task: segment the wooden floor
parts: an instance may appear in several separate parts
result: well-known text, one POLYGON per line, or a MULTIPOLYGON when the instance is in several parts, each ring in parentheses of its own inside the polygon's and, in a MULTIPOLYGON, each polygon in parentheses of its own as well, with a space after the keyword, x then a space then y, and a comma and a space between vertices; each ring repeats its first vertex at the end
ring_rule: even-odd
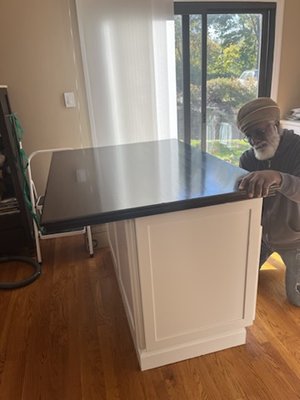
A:
MULTIPOLYGON (((0 400, 7 400, 159 400, 240 400, 244 399, 257 400, 271 399, 278 400, 289 400, 300 399, 300 310, 288 304, 284 294, 282 266, 260 272, 257 314, 254 326, 248 329, 248 336, 246 345, 143 372, 139 369, 116 282, 109 249, 98 249, 94 258, 88 258, 82 242, 82 237, 77 237, 45 241, 43 249, 44 262, 42 276, 34 283, 24 288, 12 291, 0 291, 0 400)), ((21 277, 24 266, 0 265, 0 281, 15 278, 15 271, 19 271, 16 277, 21 277)))

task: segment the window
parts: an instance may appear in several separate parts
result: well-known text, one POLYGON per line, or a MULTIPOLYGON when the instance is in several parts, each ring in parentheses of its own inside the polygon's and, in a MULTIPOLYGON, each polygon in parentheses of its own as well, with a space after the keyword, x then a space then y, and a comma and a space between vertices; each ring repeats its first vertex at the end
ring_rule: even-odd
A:
POLYGON ((226 2, 176 2, 175 7, 176 83, 177 87, 178 135, 179 139, 197 146, 234 164, 238 164, 239 156, 247 146, 242 139, 236 127, 236 115, 240 107, 248 101, 259 96, 270 96, 273 57, 276 3, 226 2))

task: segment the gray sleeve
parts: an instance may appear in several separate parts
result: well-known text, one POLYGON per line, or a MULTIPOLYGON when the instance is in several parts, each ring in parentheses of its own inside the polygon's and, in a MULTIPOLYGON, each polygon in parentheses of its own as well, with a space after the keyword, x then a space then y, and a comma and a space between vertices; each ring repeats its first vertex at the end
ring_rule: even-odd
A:
POLYGON ((300 203, 300 177, 285 173, 281 172, 282 180, 281 186, 279 187, 278 191, 283 195, 289 199, 297 203, 300 203))
POLYGON ((239 167, 244 169, 250 172, 252 170, 251 167, 251 160, 248 154, 248 150, 241 155, 241 156, 239 160, 239 167))

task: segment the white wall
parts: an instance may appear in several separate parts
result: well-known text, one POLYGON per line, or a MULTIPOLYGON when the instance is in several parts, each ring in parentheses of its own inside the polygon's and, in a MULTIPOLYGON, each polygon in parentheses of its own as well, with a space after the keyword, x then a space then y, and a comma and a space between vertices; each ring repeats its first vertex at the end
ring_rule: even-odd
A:
MULTIPOLYGON (((27 154, 38 149, 69 146, 73 147, 88 146, 90 142, 90 130, 88 118, 79 45, 74 2, 70 0, 45 0, 41 1, 29 0, 22 2, 15 0, 1 1, 0 26, 0 49, 1 53, 0 72, 0 84, 7 84, 13 111, 17 112, 25 131, 23 145, 27 154), (68 109, 64 107, 63 96, 64 91, 73 91, 76 97, 77 107, 68 109)), ((38 170, 37 182, 43 181, 47 168, 42 165, 38 170)))

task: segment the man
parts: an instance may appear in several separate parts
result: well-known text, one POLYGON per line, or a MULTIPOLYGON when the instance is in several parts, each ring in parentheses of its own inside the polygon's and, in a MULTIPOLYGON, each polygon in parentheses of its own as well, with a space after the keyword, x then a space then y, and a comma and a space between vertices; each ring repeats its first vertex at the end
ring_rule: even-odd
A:
POLYGON ((239 189, 247 192, 250 197, 266 197, 264 200, 262 217, 263 235, 261 250, 260 267, 275 250, 280 254, 286 266, 285 282, 287 298, 293 304, 300 307, 300 137, 291 131, 281 130, 279 122, 280 118, 280 111, 278 105, 272 99, 262 97, 249 102, 242 107, 238 113, 237 120, 237 125, 252 147, 241 155, 240 166, 250 172, 240 182, 239 189), (271 187, 276 187, 276 194, 267 198, 271 187))

